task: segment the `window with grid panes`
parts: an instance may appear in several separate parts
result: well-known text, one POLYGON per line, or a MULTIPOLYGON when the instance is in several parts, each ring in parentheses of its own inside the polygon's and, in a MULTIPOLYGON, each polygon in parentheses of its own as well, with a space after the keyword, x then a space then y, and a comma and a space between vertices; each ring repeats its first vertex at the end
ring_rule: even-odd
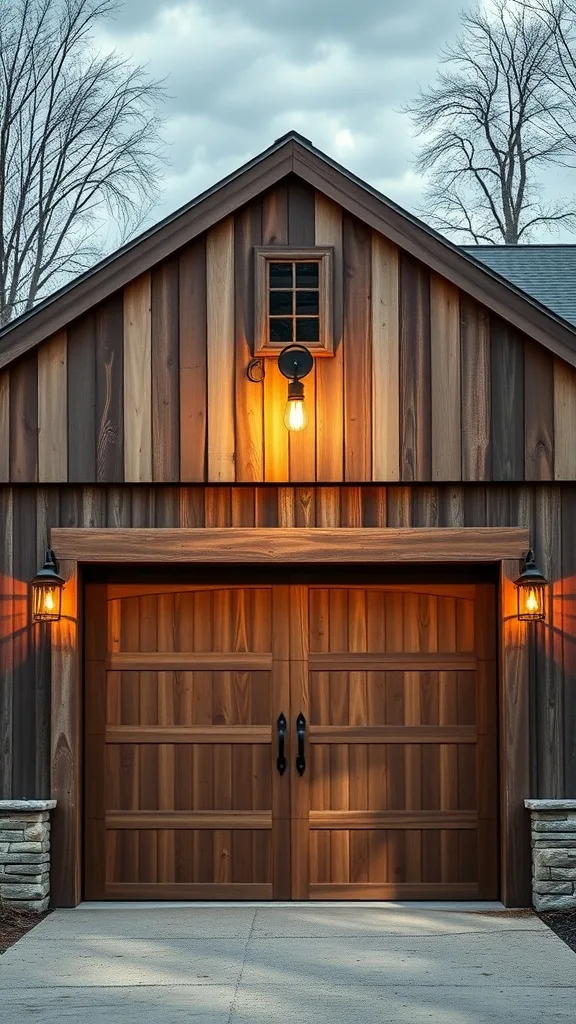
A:
POLYGON ((274 355, 286 345, 299 344, 307 347, 317 355, 333 355, 332 294, 332 269, 333 251, 331 247, 314 247, 298 249, 269 246, 255 249, 255 326, 254 355, 274 355))
POLYGON ((318 343, 320 339, 319 261, 302 262, 295 261, 269 262, 268 299, 268 342, 288 344, 295 342, 304 343, 309 342, 318 343))

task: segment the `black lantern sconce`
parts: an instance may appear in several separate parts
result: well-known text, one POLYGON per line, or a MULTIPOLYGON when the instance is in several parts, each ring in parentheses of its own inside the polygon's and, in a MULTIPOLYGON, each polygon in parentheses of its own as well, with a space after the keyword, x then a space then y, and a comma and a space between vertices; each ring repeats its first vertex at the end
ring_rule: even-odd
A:
MULTIPOLYGON (((288 388, 287 401, 284 414, 284 423, 289 431, 301 431, 308 425, 308 417, 305 402, 303 378, 309 374, 313 367, 313 357, 309 350, 303 346, 297 345, 289 345, 282 349, 278 357, 278 367, 280 371, 288 380, 288 388)), ((262 381, 265 375, 264 361, 260 359, 254 359, 248 364, 246 375, 250 381, 257 382, 262 381)))
POLYGON ((30 582, 32 602, 32 616, 34 622, 47 622, 58 621, 61 617, 62 592, 65 585, 65 579, 58 574, 54 553, 51 549, 47 549, 44 564, 30 582))
POLYGON ((536 566, 533 551, 529 550, 525 558, 523 569, 520 575, 514 582, 517 589, 518 601, 518 620, 523 621, 543 621, 546 615, 545 606, 545 589, 549 582, 536 566))

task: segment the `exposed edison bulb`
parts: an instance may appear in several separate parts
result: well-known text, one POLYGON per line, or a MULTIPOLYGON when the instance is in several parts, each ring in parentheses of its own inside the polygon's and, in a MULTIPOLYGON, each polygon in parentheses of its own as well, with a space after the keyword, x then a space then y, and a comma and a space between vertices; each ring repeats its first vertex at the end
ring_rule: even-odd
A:
POLYGON ((55 604, 52 590, 46 590, 44 594, 44 609, 46 612, 50 612, 54 611, 55 604))
POLYGON ((534 587, 528 589, 525 601, 525 607, 526 611, 530 613, 536 613, 539 609, 539 603, 538 596, 534 587))
POLYGON ((288 430, 295 431, 301 431, 308 425, 308 416, 303 397, 294 399, 290 398, 287 402, 284 417, 284 423, 288 430))

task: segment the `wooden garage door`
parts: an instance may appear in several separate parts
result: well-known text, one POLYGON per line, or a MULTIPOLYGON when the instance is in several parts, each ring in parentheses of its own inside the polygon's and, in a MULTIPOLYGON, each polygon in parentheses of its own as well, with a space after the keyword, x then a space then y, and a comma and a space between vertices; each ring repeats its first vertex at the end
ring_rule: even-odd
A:
POLYGON ((86 587, 86 773, 85 898, 90 899, 253 899, 290 898, 289 789, 276 770, 276 737, 272 727, 282 707, 288 709, 289 685, 286 631, 272 629, 274 621, 288 621, 286 588, 190 588, 98 585, 86 587))
POLYGON ((419 899, 494 898, 498 897, 496 706, 494 587, 487 585, 316 587, 299 586, 211 587, 93 584, 86 593, 86 645, 85 898, 90 899, 419 899), (286 772, 278 773, 278 719, 286 714, 286 772))
POLYGON ((298 631, 301 645, 293 665, 292 712, 302 712, 306 720, 306 771, 293 779, 293 897, 304 899, 492 899, 498 897, 496 695, 494 587, 480 586, 298 590, 292 600, 293 619, 307 622, 308 629, 298 631))

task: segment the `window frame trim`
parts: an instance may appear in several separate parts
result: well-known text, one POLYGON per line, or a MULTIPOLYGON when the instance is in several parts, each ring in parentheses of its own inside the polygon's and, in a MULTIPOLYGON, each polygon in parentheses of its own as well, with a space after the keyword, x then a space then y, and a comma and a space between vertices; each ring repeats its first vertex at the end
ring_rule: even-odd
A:
POLYGON ((276 357, 288 342, 270 342, 268 332, 269 315, 268 310, 269 277, 268 264, 275 262, 319 262, 319 342, 297 342, 310 351, 313 356, 334 356, 334 273, 334 246, 295 247, 291 246, 256 246, 254 250, 254 328, 253 353, 255 357, 276 357))

